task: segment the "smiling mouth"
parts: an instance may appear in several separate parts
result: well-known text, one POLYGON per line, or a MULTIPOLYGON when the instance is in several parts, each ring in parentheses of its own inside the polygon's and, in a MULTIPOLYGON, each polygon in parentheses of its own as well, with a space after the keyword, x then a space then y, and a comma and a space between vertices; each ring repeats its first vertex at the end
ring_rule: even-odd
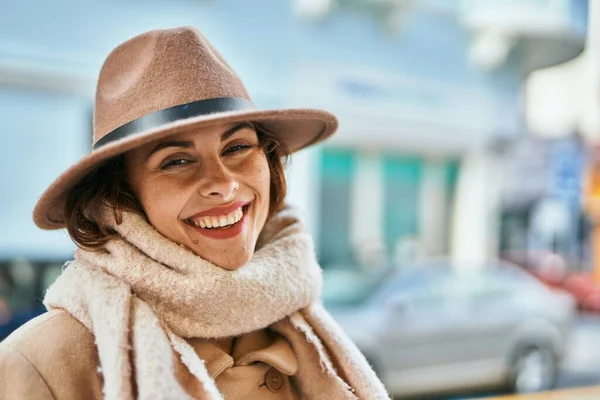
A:
POLYGON ((242 222, 249 208, 250 204, 247 204, 225 215, 215 216, 204 216, 185 220, 185 223, 196 229, 201 229, 209 231, 227 230, 237 226, 242 222))

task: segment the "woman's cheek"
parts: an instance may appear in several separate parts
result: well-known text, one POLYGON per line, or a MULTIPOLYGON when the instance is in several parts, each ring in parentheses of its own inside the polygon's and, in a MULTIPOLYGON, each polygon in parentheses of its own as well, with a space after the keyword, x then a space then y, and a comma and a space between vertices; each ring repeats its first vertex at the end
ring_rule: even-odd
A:
POLYGON ((177 209, 178 199, 184 194, 184 190, 183 186, 177 184, 177 179, 172 179, 170 180, 166 179, 161 182, 150 181, 145 185, 142 198, 142 203, 147 213, 158 214, 163 215, 172 212, 178 212, 177 209))
POLYGON ((268 165, 264 164, 266 165, 258 165, 257 168, 256 175, 258 179, 256 179, 260 182, 264 182, 270 180, 270 174, 269 170, 268 165))
POLYGON ((247 163, 243 167, 241 173, 248 175, 249 180, 253 183, 258 183, 262 182, 266 180, 270 180, 270 174, 268 166, 268 162, 264 153, 260 152, 247 163))

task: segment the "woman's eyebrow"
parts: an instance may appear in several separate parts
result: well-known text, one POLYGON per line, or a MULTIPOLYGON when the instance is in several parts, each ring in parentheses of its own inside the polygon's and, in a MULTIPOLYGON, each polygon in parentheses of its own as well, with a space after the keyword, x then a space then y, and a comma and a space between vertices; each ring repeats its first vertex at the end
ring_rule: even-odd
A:
MULTIPOLYGON (((144 162, 148 160, 152 155, 163 149, 170 147, 191 148, 196 147, 192 141, 163 141, 158 144, 148 153, 144 159, 144 162)), ((254 129, 253 125, 249 123, 243 123, 235 126, 221 135, 221 139, 222 141, 226 140, 232 136, 239 131, 245 128, 249 128, 254 129)))
POLYGON ((148 153, 144 159, 144 162, 148 160, 152 155, 163 149, 170 147, 177 147, 189 149, 195 147, 193 141, 165 141, 158 144, 148 153))
POLYGON ((249 128, 254 129, 253 125, 249 123, 242 123, 240 124, 235 126, 231 129, 222 134, 221 139, 221 141, 225 141, 239 131, 245 128, 249 128))

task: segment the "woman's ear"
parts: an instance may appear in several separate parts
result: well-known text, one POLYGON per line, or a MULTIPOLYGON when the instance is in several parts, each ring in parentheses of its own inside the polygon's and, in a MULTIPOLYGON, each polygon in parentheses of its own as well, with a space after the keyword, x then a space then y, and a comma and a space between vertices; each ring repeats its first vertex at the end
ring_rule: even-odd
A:
POLYGON ((120 208, 115 206, 113 209, 115 220, 117 224, 117 225, 121 225, 123 220, 122 211, 120 208))

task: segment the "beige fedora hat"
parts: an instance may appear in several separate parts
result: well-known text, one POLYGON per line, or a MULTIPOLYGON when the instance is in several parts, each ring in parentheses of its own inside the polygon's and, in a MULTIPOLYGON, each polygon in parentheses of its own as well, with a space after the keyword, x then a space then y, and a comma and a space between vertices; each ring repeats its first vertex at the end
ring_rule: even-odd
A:
POLYGON ((252 102, 241 80, 203 36, 195 28, 184 27, 174 29, 150 31, 130 39, 113 50, 104 63, 97 83, 93 135, 93 151, 57 178, 41 196, 34 209, 33 218, 37 226, 44 229, 58 229, 66 226, 64 211, 65 201, 70 191, 80 180, 109 159, 148 142, 184 131, 218 123, 252 122, 276 138, 288 154, 325 139, 334 133, 338 124, 335 116, 325 111, 312 109, 257 110, 252 102))

